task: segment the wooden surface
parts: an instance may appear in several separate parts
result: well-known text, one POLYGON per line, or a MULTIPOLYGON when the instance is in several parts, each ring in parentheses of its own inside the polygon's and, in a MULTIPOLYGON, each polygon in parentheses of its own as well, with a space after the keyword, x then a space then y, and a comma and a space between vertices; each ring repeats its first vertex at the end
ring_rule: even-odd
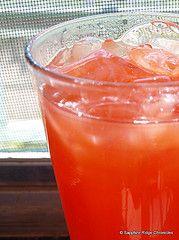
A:
POLYGON ((13 160, 1 159, 0 164, 0 238, 5 237, 53 237, 51 238, 67 237, 68 233, 64 219, 62 208, 60 202, 58 193, 52 170, 51 165, 48 159, 43 159, 39 161, 36 159, 28 159, 22 161, 17 159, 13 160))
POLYGON ((0 240, 70 240, 70 238, 68 237, 19 237, 21 238, 17 237, 0 237, 0 240))

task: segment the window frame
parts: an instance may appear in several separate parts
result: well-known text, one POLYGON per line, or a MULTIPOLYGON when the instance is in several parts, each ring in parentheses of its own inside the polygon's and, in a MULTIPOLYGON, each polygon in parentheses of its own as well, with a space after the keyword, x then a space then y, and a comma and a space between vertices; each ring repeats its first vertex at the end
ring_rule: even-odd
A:
POLYGON ((0 156, 0 233, 1 237, 64 237, 68 240, 68 233, 64 218, 63 212, 56 184, 50 159, 47 157, 43 157, 39 158, 34 156, 25 158, 25 153, 23 157, 21 153, 17 153, 15 158, 8 156, 4 157, 0 156))

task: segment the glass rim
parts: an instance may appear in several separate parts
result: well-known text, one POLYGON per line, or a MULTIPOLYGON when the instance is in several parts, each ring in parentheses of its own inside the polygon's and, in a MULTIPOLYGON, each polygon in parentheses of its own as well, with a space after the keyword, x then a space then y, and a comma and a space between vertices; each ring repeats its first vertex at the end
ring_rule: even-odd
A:
MULTIPOLYGON (((34 58, 31 51, 34 44, 41 37, 49 32, 61 27, 66 26, 72 24, 79 23, 83 21, 88 21, 91 19, 96 19, 101 18, 99 19, 105 18, 111 16, 116 16, 121 15, 125 16, 129 15, 129 12, 126 12, 122 11, 124 12, 111 13, 101 14, 82 17, 75 19, 66 21, 52 26, 48 28, 31 38, 30 40, 25 47, 25 57, 28 63, 31 67, 39 72, 52 78, 56 81, 57 81, 67 82, 71 84, 75 84, 90 85, 95 86, 118 87, 135 87, 139 86, 152 87, 160 87, 178 86, 179 84, 179 79, 175 81, 151 82, 137 82, 133 83, 127 82, 111 82, 89 79, 88 78, 76 77, 60 72, 56 72, 44 66, 34 59, 34 58)), ((137 15, 156 16, 156 18, 160 16, 161 17, 172 17, 179 18, 179 15, 176 13, 172 13, 150 12, 130 12, 130 15, 137 16, 137 15)))

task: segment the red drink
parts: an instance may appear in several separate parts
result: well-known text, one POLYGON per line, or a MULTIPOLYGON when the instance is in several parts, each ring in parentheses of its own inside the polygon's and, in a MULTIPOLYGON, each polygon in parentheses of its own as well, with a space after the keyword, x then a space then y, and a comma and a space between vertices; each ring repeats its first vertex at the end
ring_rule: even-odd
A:
POLYGON ((78 117, 66 112, 57 110, 50 102, 46 103, 46 125, 48 133, 48 137, 56 178, 59 185, 63 206, 69 229, 71 235, 71 239, 91 239, 150 239, 149 235, 136 236, 120 235, 120 231, 124 230, 129 231, 167 231, 174 232, 174 235, 154 235, 152 239, 171 239, 179 237, 178 228, 179 222, 177 217, 179 213, 179 190, 178 186, 179 178, 178 154, 179 148, 179 123, 162 123, 159 128, 156 124, 137 125, 133 124, 122 124, 115 122, 102 121, 81 117, 79 121, 78 117), (54 118, 59 124, 52 123, 54 118))
POLYGON ((71 240, 115 240, 119 239, 134 240, 144 239, 171 240, 179 238, 179 189, 178 185, 179 181, 179 98, 178 94, 179 86, 179 60, 178 55, 162 49, 154 47, 149 44, 142 46, 123 46, 121 53, 115 54, 120 44, 111 40, 93 43, 93 48, 86 52, 87 46, 78 42, 72 47, 59 52, 56 56, 46 67, 55 75, 50 77, 50 81, 42 80, 40 99, 54 169, 70 234, 71 240), (78 50, 76 54, 82 50, 78 57, 73 51, 76 46, 78 50), (62 74, 59 82, 55 74, 62 74), (70 82, 67 75, 72 75, 70 82), (78 78, 85 78, 90 80, 82 80, 78 78))

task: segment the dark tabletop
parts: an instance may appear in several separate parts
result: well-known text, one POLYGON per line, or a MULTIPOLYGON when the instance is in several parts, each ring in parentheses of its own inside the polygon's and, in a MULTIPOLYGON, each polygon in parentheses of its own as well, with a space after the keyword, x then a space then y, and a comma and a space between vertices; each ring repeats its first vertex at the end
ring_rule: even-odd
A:
POLYGON ((26 237, 28 238, 24 237, 5 237, 1 238, 0 236, 0 240, 70 240, 70 238, 68 237, 26 237))

